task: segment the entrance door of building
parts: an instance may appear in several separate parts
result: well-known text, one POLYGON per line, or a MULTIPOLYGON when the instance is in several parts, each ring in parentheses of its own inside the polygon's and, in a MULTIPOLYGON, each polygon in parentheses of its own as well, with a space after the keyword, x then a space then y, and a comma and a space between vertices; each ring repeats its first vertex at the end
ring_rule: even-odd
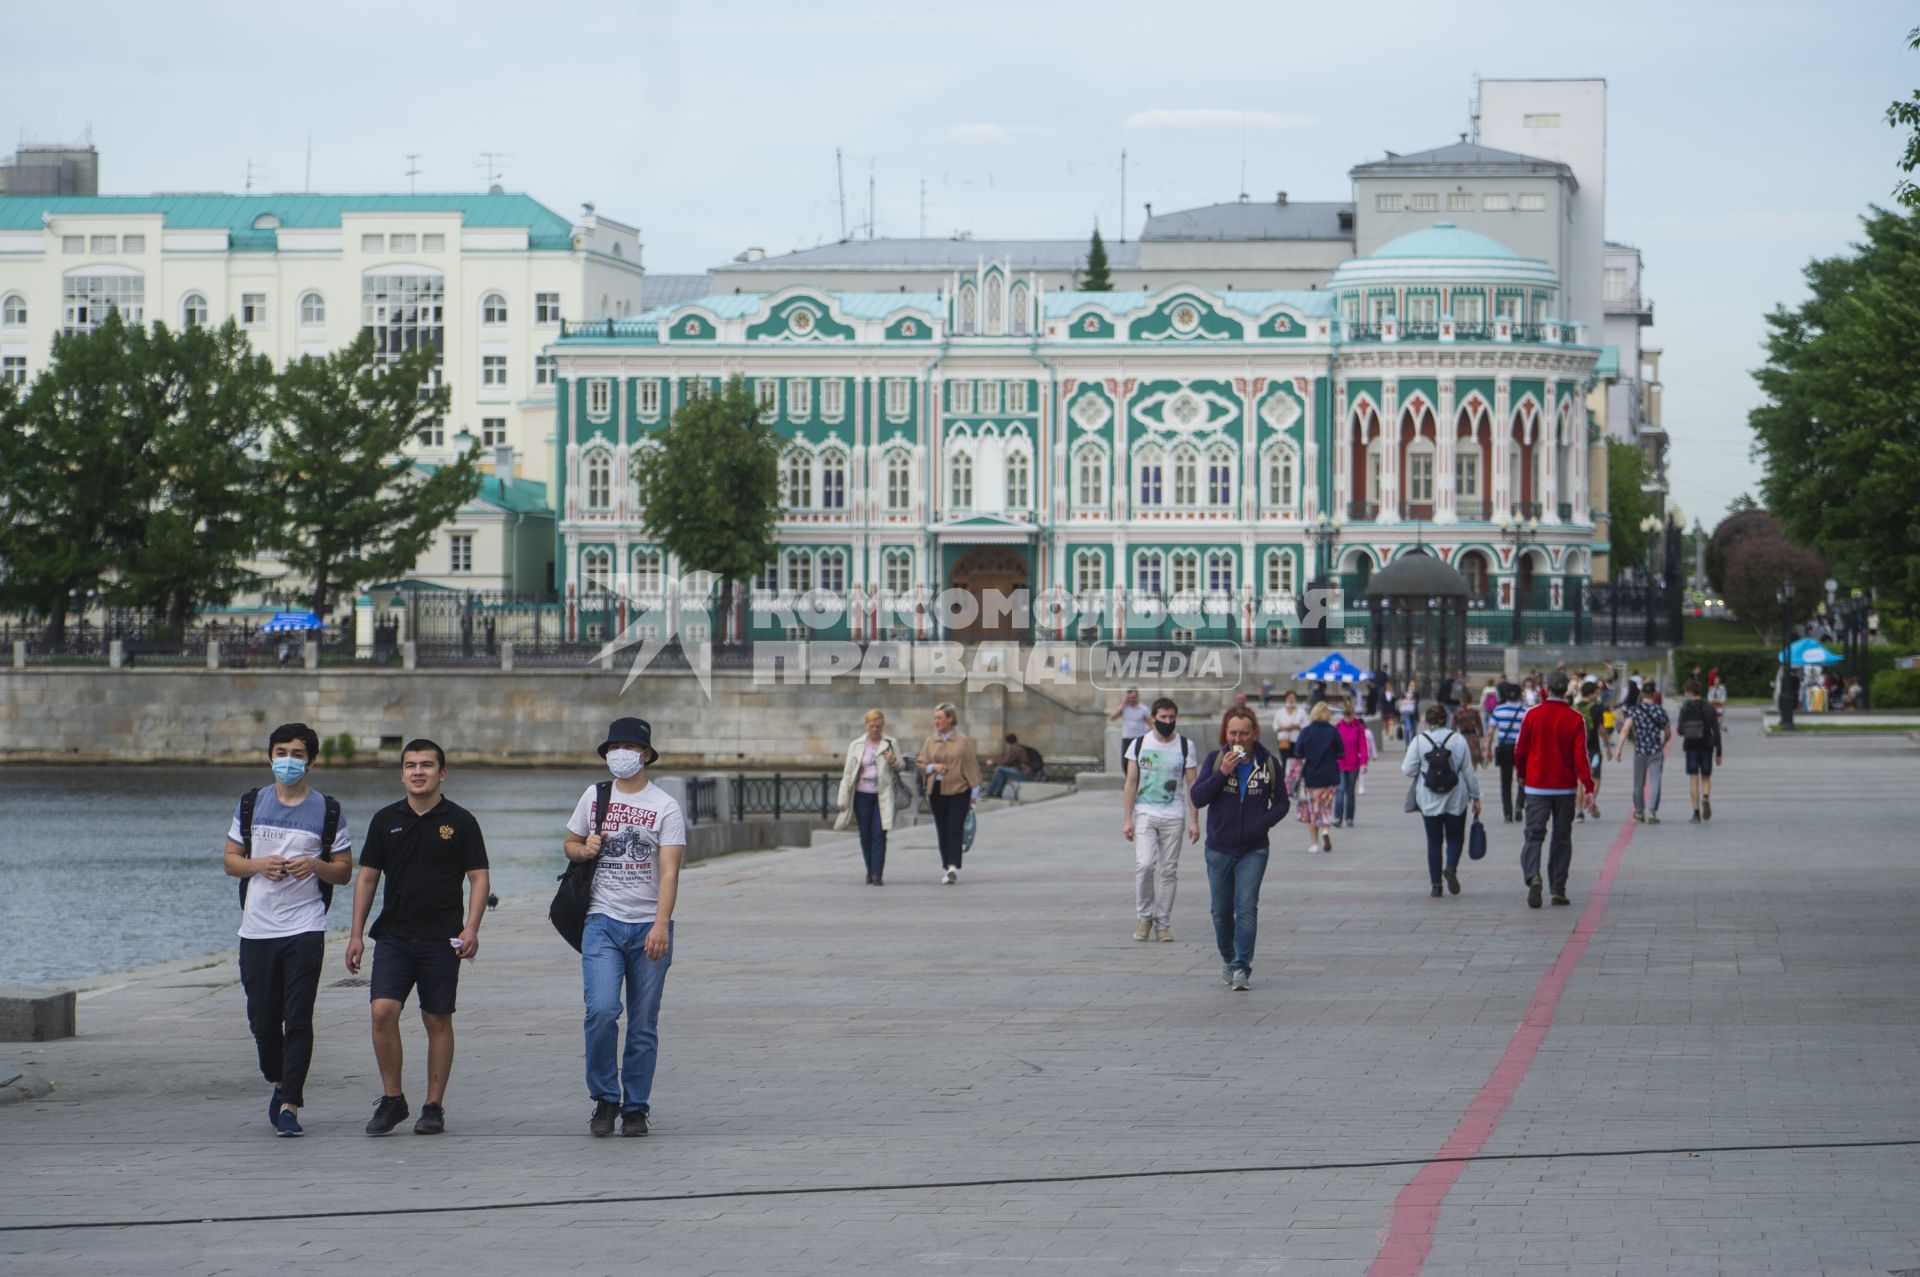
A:
POLYGON ((967 623, 951 625, 947 637, 966 642, 1023 640, 1029 628, 1029 573, 1026 560, 1017 550, 1001 547, 976 547, 963 554, 955 563, 949 575, 948 588, 972 595, 975 605, 970 616, 959 617, 967 623))

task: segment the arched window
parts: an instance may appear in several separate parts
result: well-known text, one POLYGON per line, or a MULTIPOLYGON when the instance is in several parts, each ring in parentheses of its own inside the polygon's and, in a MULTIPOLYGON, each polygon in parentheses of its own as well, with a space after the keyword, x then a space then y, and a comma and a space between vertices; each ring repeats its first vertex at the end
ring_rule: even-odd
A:
POLYGON ((997 278, 990 278, 986 286, 986 331, 992 335, 1000 335, 1004 332, 1003 281, 997 278))
POLYGON ((960 330, 963 335, 974 335, 977 327, 977 295, 975 287, 971 282, 961 286, 958 302, 959 306, 960 330))
POLYGON ((1164 458, 1159 448, 1154 446, 1148 446, 1140 449, 1136 456, 1138 505, 1143 508, 1158 508, 1164 503, 1164 458))
POLYGON ((1009 453, 1006 463, 1006 508, 1010 510, 1025 510, 1031 505, 1031 463, 1027 454, 1023 449, 1017 448, 1009 453))
POLYGON ((1273 447, 1267 454, 1265 461, 1265 505, 1270 510, 1284 510, 1294 508, 1297 502, 1295 455, 1292 449, 1284 447, 1273 447))
POLYGON ((299 324, 304 327, 314 327, 323 325, 326 320, 326 310, 323 296, 317 292, 308 291, 299 298, 299 324))
POLYGON ((1074 564, 1075 593, 1085 594, 1094 593, 1105 590, 1105 558, 1099 551, 1089 549, 1076 552, 1074 564))
POLYGON ((811 508, 813 503, 813 457, 800 448, 794 448, 789 451, 787 459, 784 501, 789 510, 802 510, 811 508))
POLYGON ((586 594, 604 594, 611 589, 612 561, 612 551, 603 548, 586 550, 582 557, 582 592, 586 594))
POLYGON ((802 550, 788 550, 784 556, 785 578, 786 591, 797 594, 809 593, 813 588, 813 559, 807 552, 802 550))
POLYGON ((953 511, 970 511, 973 504, 973 460, 970 454, 960 452, 951 457, 950 467, 949 503, 953 511))
POLYGON ((1141 551, 1135 557, 1134 586, 1137 591, 1150 595, 1161 595, 1164 591, 1164 557, 1159 551, 1141 551))
POLYGON ((1370 505, 1377 507, 1381 500, 1383 460, 1382 441, 1376 437, 1366 448, 1365 457, 1365 501, 1370 505))
POLYGON ((183 329, 200 327, 204 327, 208 324, 209 313, 207 303, 203 295, 196 293, 189 293, 181 302, 181 325, 183 329))
POLYGON ((1210 507, 1223 508, 1230 507, 1234 500, 1233 474, 1235 467, 1233 452, 1225 445, 1216 445, 1208 452, 1207 465, 1207 503, 1210 507))
POLYGON ((482 298, 482 325, 492 327, 505 325, 507 321, 507 303, 503 294, 491 291, 482 298))
POLYGON ((1023 336, 1029 334, 1029 312, 1030 308, 1029 291, 1027 284, 1022 281, 1013 285, 1011 292, 1010 308, 1011 314, 1011 333, 1023 336))
POLYGON ((1269 550, 1265 556, 1265 595, 1279 597, 1292 596, 1295 592, 1295 560, 1291 551, 1269 550))
POLYGON ((17 293, 10 293, 0 300, 0 327, 24 327, 27 321, 28 311, 25 298, 17 293))
POLYGON ((912 588, 912 553, 905 550, 888 550, 883 555, 883 584, 886 592, 897 597, 909 593, 912 588))
POLYGON ((1188 508, 1197 504, 1198 485, 1197 481, 1198 463, 1197 454, 1190 448, 1182 447, 1175 449, 1173 456, 1173 505, 1180 508, 1188 508))
POLYGON ((843 593, 846 587, 846 557, 844 552, 836 549, 821 552, 818 563, 819 587, 822 591, 835 594, 843 593))
POLYGON ((1433 441, 1423 436, 1415 439, 1408 445, 1407 458, 1407 499, 1410 503, 1428 505, 1434 502, 1435 484, 1434 468, 1436 456, 1433 441))
POLYGON ((1096 445, 1084 445, 1075 453, 1075 505, 1083 509, 1102 509, 1107 505, 1108 489, 1105 457, 1096 445))
POLYGON ((1471 551, 1459 556, 1456 562, 1457 569, 1465 580, 1472 598, 1485 599, 1487 591, 1487 561, 1485 556, 1477 551, 1471 551))
POLYGON ((1454 476, 1457 514, 1464 518, 1479 518, 1483 516, 1482 467, 1481 455, 1478 446, 1462 442, 1455 451, 1454 476))
POLYGON ((846 509, 847 455, 836 449, 824 454, 821 465, 821 508, 829 510, 842 510, 846 509))
POLYGON ((606 450, 597 449, 588 454, 585 464, 586 485, 586 506, 590 511, 603 512, 611 508, 612 457, 606 450))
POLYGON ((639 549, 633 553, 632 591, 637 594, 656 594, 663 590, 663 559, 659 550, 639 549))
POLYGON ((1231 551, 1216 550, 1208 552, 1206 561, 1207 573, 1207 589, 1209 593, 1219 594, 1232 592, 1235 587, 1235 569, 1234 556, 1231 551))
POLYGON ((888 453, 885 464, 886 478, 886 509, 891 512, 904 512, 909 509, 911 497, 911 472, 908 454, 903 450, 896 449, 888 453))
POLYGON ((1168 555, 1170 592, 1176 595, 1195 595, 1199 589, 1199 554, 1191 550, 1180 550, 1168 555))

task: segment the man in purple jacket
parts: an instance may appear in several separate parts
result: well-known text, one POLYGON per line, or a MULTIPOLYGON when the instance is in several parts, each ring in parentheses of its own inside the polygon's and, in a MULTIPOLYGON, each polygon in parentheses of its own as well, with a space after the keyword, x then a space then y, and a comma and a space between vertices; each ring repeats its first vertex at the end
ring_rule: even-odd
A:
POLYGON ((1257 929, 1258 895, 1269 857, 1268 831, 1287 816, 1289 806, 1281 764, 1258 741, 1259 725, 1251 710, 1238 707, 1228 711, 1222 724, 1221 747, 1207 757, 1191 790, 1193 807, 1207 809, 1206 858, 1217 947, 1223 961, 1223 983, 1235 991, 1248 991, 1257 929))

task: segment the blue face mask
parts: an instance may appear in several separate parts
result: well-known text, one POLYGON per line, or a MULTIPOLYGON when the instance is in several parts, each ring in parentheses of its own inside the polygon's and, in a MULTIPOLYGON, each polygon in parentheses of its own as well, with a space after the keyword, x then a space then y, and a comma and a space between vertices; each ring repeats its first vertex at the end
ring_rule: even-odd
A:
POLYGON ((280 757, 272 760, 272 771, 279 784, 290 786, 300 783, 308 767, 304 760, 293 757, 280 757))

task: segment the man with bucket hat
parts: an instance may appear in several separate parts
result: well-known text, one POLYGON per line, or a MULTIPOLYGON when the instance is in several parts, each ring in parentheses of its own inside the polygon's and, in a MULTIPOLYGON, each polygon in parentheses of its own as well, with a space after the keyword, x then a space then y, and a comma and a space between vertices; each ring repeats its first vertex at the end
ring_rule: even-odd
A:
POLYGON ((581 947, 585 1017, 585 1077, 595 1107, 589 1130, 594 1137, 610 1136, 617 1116, 623 1136, 645 1136, 649 1130, 650 1096, 659 1047, 658 1016, 672 951, 672 918, 686 838, 679 803, 647 779, 646 770, 657 759, 648 722, 636 717, 615 719, 598 749, 613 778, 585 789, 568 823, 563 847, 569 860, 596 864, 581 947), (623 1052, 620 1032, 623 992, 627 1017, 623 1052))

